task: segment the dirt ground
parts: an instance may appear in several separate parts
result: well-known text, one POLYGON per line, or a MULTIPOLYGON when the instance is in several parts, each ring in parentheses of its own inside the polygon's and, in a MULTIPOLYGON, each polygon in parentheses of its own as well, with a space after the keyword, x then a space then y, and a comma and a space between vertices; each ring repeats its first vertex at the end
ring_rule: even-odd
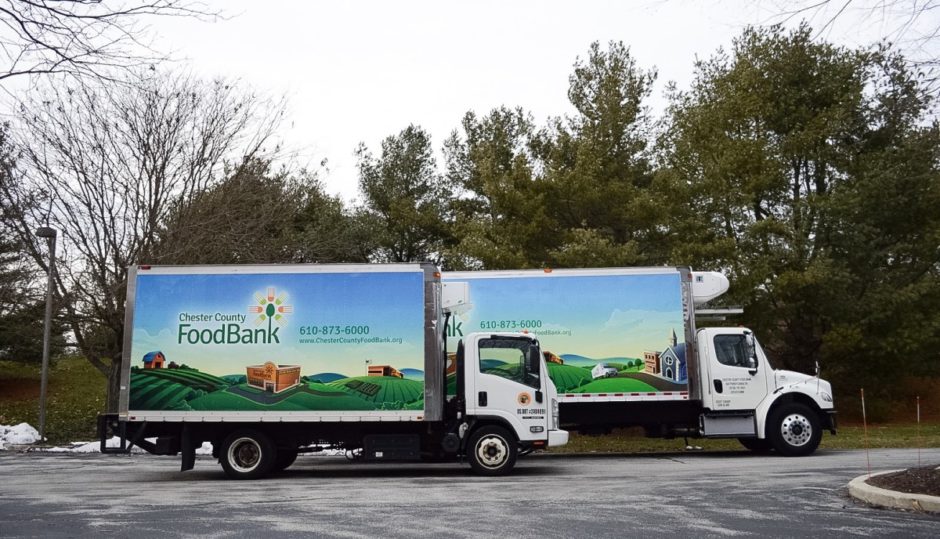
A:
POLYGON ((868 483, 877 487, 900 492, 940 496, 940 469, 935 465, 923 467, 913 468, 895 473, 876 476, 868 479, 868 483))
POLYGON ((11 378, 7 379, 0 379, 0 394, 4 400, 15 400, 38 399, 40 392, 40 386, 35 380, 24 378, 11 378))

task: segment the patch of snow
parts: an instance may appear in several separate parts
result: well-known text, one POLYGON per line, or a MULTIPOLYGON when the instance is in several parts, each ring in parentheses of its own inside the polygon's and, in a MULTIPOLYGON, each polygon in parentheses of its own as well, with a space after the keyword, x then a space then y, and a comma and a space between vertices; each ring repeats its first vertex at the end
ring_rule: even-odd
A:
MULTIPOLYGON (((92 442, 78 441, 67 445, 42 449, 41 451, 57 453, 96 453, 100 452, 100 442, 96 441, 92 442)), ((201 447, 196 449, 196 455, 211 455, 213 449, 212 444, 208 442, 204 442, 201 447)), ((106 441, 107 448, 115 448, 120 447, 120 438, 115 436, 106 441)), ((131 448, 131 453, 147 453, 136 445, 131 448)), ((150 442, 155 442, 157 438, 145 438, 150 442)))
MULTIPOLYGON (((0 425, 0 450, 8 449, 14 445, 29 445, 39 441, 39 432, 27 423, 22 423, 15 426, 0 425)), ((56 453, 100 453, 100 441, 77 441, 61 446, 31 449, 45 452, 56 453)), ((337 456, 349 456, 346 449, 325 449, 321 451, 310 453, 301 453, 298 457, 337 456)), ((203 442, 201 446, 195 450, 197 455, 211 456, 214 446, 209 442, 203 442)), ((115 436, 106 441, 107 448, 116 448, 120 446, 120 438, 115 436)), ((134 446, 130 449, 132 453, 145 453, 144 449, 134 446)), ((147 438, 147 441, 155 442, 157 438, 147 438)))
MULTIPOLYGON (((51 452, 86 453, 100 453, 100 441, 88 442, 79 441, 73 442, 67 446, 50 448, 45 450, 51 452)), ((111 448, 115 448, 120 447, 120 437, 114 436, 106 441, 106 447, 111 448)), ((137 446, 132 446, 131 453, 145 453, 145 451, 137 446)), ((147 438, 146 441, 155 442, 157 438, 147 438)))
POLYGON ((196 449, 195 452, 198 455, 211 455, 213 450, 213 446, 212 446, 211 442, 203 442, 201 447, 196 449))
POLYGON ((14 426, 0 425, 0 450, 4 450, 11 445, 25 445, 32 444, 39 441, 39 434, 37 430, 27 423, 24 422, 14 426))

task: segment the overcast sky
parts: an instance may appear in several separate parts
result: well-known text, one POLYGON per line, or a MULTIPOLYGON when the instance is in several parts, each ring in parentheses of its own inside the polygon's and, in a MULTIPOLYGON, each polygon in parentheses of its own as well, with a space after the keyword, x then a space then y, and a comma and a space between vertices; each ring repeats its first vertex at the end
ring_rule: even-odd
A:
MULTIPOLYGON (((728 47, 745 25, 777 22, 781 2, 650 0, 624 1, 478 1, 470 2, 428 1, 210 1, 211 8, 223 10, 230 18, 212 23, 170 18, 152 22, 158 49, 175 51, 175 56, 186 60, 194 72, 206 77, 221 75, 238 78, 259 90, 289 99, 289 115, 281 133, 287 146, 299 152, 299 163, 315 168, 326 158, 329 171, 322 176, 329 191, 351 201, 357 194, 357 176, 353 151, 363 141, 378 155, 381 139, 414 123, 430 131, 437 149, 469 109, 483 114, 500 105, 524 107, 541 125, 547 117, 571 113, 566 93, 573 62, 586 54, 591 41, 623 40, 644 69, 655 67, 660 75, 650 104, 656 112, 663 106, 662 94, 667 81, 675 81, 683 88, 691 78, 695 57, 709 57, 720 46, 728 47)), ((827 32, 831 40, 851 45, 869 43, 884 34, 883 25, 864 21, 861 13, 848 13, 840 26, 827 32)))

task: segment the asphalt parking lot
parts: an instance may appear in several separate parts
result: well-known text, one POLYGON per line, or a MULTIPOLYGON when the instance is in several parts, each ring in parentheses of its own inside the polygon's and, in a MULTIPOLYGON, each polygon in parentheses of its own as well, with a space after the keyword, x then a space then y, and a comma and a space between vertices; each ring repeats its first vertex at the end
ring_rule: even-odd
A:
MULTIPOLYGON (((275 537, 304 535, 346 537, 473 537, 776 536, 848 537, 859 536, 938 537, 940 516, 876 509, 853 502, 846 494, 846 483, 867 470, 864 451, 827 451, 803 458, 756 456, 746 453, 690 453, 580 457, 531 456, 521 461, 514 476, 492 479, 471 476, 468 466, 455 464, 355 464, 336 457, 301 457, 293 468, 267 480, 240 482, 227 480, 214 460, 201 456, 192 472, 178 473, 178 458, 143 455, 0 454, 0 537, 123 536, 275 537)), ((871 452, 872 468, 880 471, 917 465, 917 450, 879 450, 871 452)), ((940 449, 923 450, 924 463, 940 463, 940 449)))

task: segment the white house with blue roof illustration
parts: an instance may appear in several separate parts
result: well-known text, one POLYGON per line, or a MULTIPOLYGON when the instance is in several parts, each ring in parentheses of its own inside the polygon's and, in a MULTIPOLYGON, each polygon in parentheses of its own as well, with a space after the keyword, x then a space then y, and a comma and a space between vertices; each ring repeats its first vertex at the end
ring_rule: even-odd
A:
POLYGON ((661 352, 648 351, 644 353, 644 361, 645 365, 644 372, 658 376, 677 383, 687 383, 686 342, 679 343, 674 329, 672 330, 670 338, 670 346, 661 352))

